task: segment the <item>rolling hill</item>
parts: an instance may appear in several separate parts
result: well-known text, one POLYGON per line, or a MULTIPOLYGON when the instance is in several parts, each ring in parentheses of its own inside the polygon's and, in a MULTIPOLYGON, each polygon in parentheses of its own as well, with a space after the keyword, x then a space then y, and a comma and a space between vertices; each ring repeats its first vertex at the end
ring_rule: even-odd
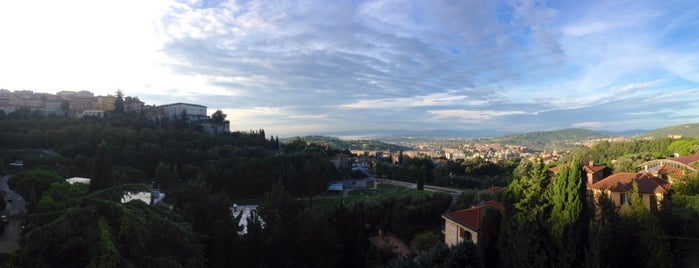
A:
POLYGON ((695 138, 699 136, 699 123, 695 123, 693 124, 685 124, 657 129, 649 131, 639 135, 641 137, 651 137, 658 138, 667 137, 670 135, 680 135, 683 137, 695 138))
POLYGON ((533 132, 509 135, 490 139, 488 141, 495 143, 522 146, 533 149, 539 150, 568 149, 574 148, 580 145, 580 143, 594 139, 610 137, 610 135, 601 134, 592 130, 580 129, 564 129, 560 130, 550 131, 533 132))

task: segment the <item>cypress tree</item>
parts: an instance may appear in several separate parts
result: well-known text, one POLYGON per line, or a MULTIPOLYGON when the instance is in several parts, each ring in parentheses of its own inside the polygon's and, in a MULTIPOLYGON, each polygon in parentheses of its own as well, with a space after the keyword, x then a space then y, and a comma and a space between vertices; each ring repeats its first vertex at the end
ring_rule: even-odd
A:
POLYGON ((578 159, 575 159, 567 166, 562 167, 557 175, 550 190, 550 202, 552 206, 549 219, 549 223, 551 236, 558 244, 557 246, 558 254, 556 254, 558 263, 564 266, 573 266, 580 265, 584 259, 584 245, 586 245, 587 229, 588 220, 586 207, 585 186, 582 176, 582 172, 578 159))
POLYGON ((124 99, 123 98, 123 94, 121 90, 118 90, 116 93, 117 96, 116 97, 114 105, 115 105, 115 113, 123 113, 125 109, 124 99))
POLYGON ((112 171, 112 159, 107 147, 107 143, 103 140, 97 147, 97 151, 96 158, 94 164, 93 170, 94 174, 89 187, 89 192, 92 192, 114 186, 114 181, 112 171))

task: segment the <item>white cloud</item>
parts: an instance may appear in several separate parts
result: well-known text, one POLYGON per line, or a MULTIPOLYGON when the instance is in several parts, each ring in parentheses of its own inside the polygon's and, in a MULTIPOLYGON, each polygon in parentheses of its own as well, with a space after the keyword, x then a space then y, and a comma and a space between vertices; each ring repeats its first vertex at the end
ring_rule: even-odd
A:
POLYGON ((460 104, 464 104, 464 100, 469 98, 467 96, 457 95, 452 95, 448 93, 437 93, 423 96, 417 96, 406 98, 380 99, 363 99, 352 103, 340 105, 341 108, 356 109, 395 109, 417 107, 450 106, 460 104))
POLYGON ((484 110, 481 111, 475 110, 449 109, 445 110, 428 110, 427 113, 434 115, 434 119, 444 119, 453 118, 460 119, 465 121, 469 121, 478 122, 488 120, 494 117, 499 117, 513 115, 517 115, 528 114, 522 111, 506 111, 484 110))
POLYGON ((605 126, 605 124, 601 122, 594 121, 590 121, 588 122, 581 122, 572 124, 572 127, 575 128, 584 128, 599 129, 605 126))

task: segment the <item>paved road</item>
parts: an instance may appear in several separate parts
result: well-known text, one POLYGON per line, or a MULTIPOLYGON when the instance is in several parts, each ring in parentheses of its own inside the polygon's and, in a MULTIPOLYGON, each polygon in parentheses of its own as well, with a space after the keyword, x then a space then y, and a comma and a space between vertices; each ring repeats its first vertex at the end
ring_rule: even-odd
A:
POLYGON ((21 219, 17 218, 16 215, 23 215, 26 211, 25 204, 26 204, 25 200, 15 192, 8 188, 7 181, 10 176, 3 176, 0 182, 0 189, 6 191, 6 195, 12 197, 12 202, 8 202, 8 207, 10 215, 8 222, 5 226, 4 232, 0 234, 0 252, 10 252, 19 248, 18 241, 21 236, 21 226, 22 224, 21 219))

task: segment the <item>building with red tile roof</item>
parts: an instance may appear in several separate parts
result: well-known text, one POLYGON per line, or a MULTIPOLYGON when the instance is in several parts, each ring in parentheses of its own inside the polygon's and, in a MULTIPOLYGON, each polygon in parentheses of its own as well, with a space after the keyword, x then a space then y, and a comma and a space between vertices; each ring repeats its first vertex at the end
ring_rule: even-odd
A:
MULTIPOLYGON (((604 178, 605 174, 610 170, 604 165, 594 165, 594 161, 590 161, 585 164, 581 164, 581 167, 585 175, 587 185, 591 185, 599 181, 604 178)), ((557 166, 548 169, 548 175, 552 181, 554 179, 560 168, 557 166)))
POLYGON ((641 172, 637 173, 618 173, 607 177, 587 187, 588 190, 592 192, 594 197, 598 199, 601 194, 605 194, 611 198, 614 204, 620 207, 630 204, 629 194, 633 189, 634 181, 638 186, 638 191, 641 196, 646 207, 652 211, 657 210, 662 199, 669 193, 670 183, 663 178, 647 172, 641 172))
POLYGON ((494 208, 504 212, 504 207, 501 203, 494 201, 487 201, 472 208, 446 213, 441 216, 445 221, 445 227, 444 232, 445 238, 445 242, 448 246, 452 246, 464 241, 471 241, 476 245, 478 241, 478 236, 481 226, 481 221, 485 213, 486 209, 494 208))

